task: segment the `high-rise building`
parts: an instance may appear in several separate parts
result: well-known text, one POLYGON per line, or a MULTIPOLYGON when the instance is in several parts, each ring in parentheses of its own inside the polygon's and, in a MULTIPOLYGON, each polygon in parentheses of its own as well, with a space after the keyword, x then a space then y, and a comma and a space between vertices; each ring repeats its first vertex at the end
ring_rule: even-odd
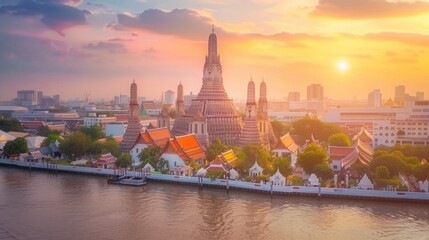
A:
POLYGON ((307 101, 323 101, 324 99, 323 86, 320 84, 312 84, 308 86, 307 87, 307 101))
POLYGON ((424 101, 424 92, 417 91, 416 94, 416 100, 422 101, 423 99, 424 101))
POLYGON ((369 107, 373 107, 377 108, 381 107, 382 103, 382 95, 380 89, 374 89, 373 91, 368 94, 368 105, 369 107))
POLYGON ((174 103, 175 96, 175 92, 171 90, 167 90, 164 94, 164 104, 173 105, 174 103))
POLYGON ((211 142, 218 138, 225 144, 237 145, 242 126, 240 115, 236 111, 232 99, 229 99, 227 94, 224 88, 222 74, 222 68, 219 56, 217 50, 217 37, 213 30, 209 37, 208 46, 208 53, 205 58, 205 62, 203 70, 203 83, 197 98, 193 100, 187 112, 181 116, 179 115, 176 119, 172 130, 175 135, 182 135, 194 133, 201 144, 206 146, 211 142))
POLYGON ((191 91, 189 95, 184 95, 184 105, 186 108, 191 106, 192 100, 196 99, 197 97, 197 95, 194 95, 191 91))
POLYGON ((289 92, 288 95, 288 102, 299 102, 300 100, 300 92, 289 92))
POLYGON ((128 125, 122 141, 121 144, 121 148, 122 152, 129 152, 132 148, 138 138, 140 133, 142 129, 142 125, 140 124, 139 111, 139 106, 137 98, 137 85, 134 80, 130 88, 130 95, 129 110, 130 114, 129 116, 128 125))
POLYGON ((403 105, 406 97, 405 88, 405 86, 403 85, 399 85, 395 87, 395 96, 394 101, 398 104, 403 105))
POLYGON ((37 91, 33 90, 19 90, 21 91, 17 91, 17 93, 16 104, 20 106, 30 106, 37 105, 38 103, 38 95, 37 91))
POLYGON ((43 92, 42 91, 38 91, 37 94, 37 101, 39 105, 42 104, 43 96, 43 92))

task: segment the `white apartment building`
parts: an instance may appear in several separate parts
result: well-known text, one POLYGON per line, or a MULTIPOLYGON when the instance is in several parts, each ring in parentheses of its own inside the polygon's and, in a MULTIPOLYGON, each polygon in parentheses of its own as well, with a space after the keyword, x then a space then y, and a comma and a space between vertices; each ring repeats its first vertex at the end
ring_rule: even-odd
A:
POLYGON ((333 108, 328 110, 327 113, 322 116, 322 121, 337 123, 341 124, 348 123, 372 123, 372 129, 367 129, 373 134, 373 147, 384 145, 385 146, 392 146, 396 144, 427 145, 429 144, 429 101, 407 101, 404 107, 385 107, 376 109, 372 108, 333 108))
POLYGON ((86 127, 90 127, 94 125, 98 125, 102 127, 104 129, 106 124, 116 122, 116 117, 107 117, 107 115, 101 115, 97 116, 94 114, 89 114, 89 116, 88 117, 84 117, 84 126, 86 127))

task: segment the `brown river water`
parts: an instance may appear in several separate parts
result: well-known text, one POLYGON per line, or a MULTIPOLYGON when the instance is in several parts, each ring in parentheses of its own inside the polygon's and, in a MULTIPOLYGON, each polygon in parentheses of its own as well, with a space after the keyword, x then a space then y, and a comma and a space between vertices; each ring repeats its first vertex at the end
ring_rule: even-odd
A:
POLYGON ((420 203, 374 202, 370 201, 339 199, 323 199, 288 196, 273 196, 231 190, 228 195, 225 190, 205 188, 201 190, 194 186, 176 185, 150 182, 145 187, 135 187, 108 185, 104 177, 87 176, 68 174, 55 174, 0 166, 0 239, 181 239, 363 239, 429 239, 429 205, 420 203))

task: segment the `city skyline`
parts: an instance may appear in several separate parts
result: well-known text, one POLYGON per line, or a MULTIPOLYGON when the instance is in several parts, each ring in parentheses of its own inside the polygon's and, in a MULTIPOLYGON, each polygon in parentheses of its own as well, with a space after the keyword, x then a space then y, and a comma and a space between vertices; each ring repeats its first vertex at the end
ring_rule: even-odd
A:
POLYGON ((304 97, 306 87, 311 84, 322 84, 326 96, 336 99, 366 98, 368 93, 375 89, 380 89, 386 98, 394 97, 394 86, 405 85, 412 96, 417 91, 427 92, 429 87, 424 84, 429 72, 427 65, 429 59, 426 53, 429 37, 428 15, 429 1, 348 1, 328 0, 288 1, 251 2, 205 1, 195 3, 191 1, 126 1, 128 2, 63 0, 55 4, 48 0, 18 1, 11 0, 0 3, 0 34, 3 43, 0 52, 0 80, 2 85, 0 101, 14 98, 17 90, 32 89, 45 91, 47 95, 60 94, 63 99, 81 98, 90 91, 92 99, 109 99, 116 95, 127 92, 127 87, 133 78, 142 87, 140 95, 150 98, 159 98, 162 92, 183 83, 185 93, 197 92, 201 85, 202 63, 207 47, 206 38, 213 24, 220 43, 219 52, 223 65, 224 86, 228 92, 234 92, 234 98, 245 98, 245 88, 251 76, 258 83, 264 79, 268 84, 269 98, 282 98, 287 96, 288 92, 297 91, 304 97))

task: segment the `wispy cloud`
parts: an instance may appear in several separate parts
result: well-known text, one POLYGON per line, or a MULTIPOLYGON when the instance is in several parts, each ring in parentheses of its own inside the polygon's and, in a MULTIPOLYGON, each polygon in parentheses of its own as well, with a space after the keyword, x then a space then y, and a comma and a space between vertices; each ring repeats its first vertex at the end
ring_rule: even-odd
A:
POLYGON ((395 2, 383 0, 321 0, 312 13, 314 16, 322 16, 335 18, 350 19, 384 18, 393 17, 403 17, 423 14, 427 14, 429 11, 429 3, 424 1, 404 2, 395 2))

